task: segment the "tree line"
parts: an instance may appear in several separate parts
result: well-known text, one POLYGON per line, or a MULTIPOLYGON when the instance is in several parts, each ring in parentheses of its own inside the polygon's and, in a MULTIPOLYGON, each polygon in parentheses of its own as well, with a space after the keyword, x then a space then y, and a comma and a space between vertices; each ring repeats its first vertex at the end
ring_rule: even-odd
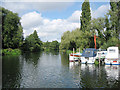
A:
POLYGON ((78 49, 79 47, 80 49, 87 48, 94 48, 94 36, 95 34, 98 38, 97 39, 97 48, 106 49, 110 46, 118 46, 120 50, 120 1, 118 2, 110 2, 110 10, 106 13, 105 17, 93 18, 92 20, 91 17, 90 5, 88 1, 89 0, 85 0, 82 5, 82 13, 80 17, 80 24, 81 22, 80 28, 73 30, 72 32, 68 31, 64 32, 64 33, 61 38, 61 43, 59 48, 62 50, 72 50, 72 48, 78 49))
POLYGON ((20 48, 23 51, 34 51, 32 52, 37 51, 44 50, 48 48, 50 49, 57 50, 59 49, 59 45, 58 41, 46 42, 46 43, 41 41, 38 35, 36 30, 34 30, 34 32, 25 38, 24 39, 23 33, 23 29, 21 25, 20 20, 21 19, 18 15, 17 13, 13 13, 13 12, 6 9, 2 7, 0 7, 0 14, 1 18, 0 19, 2 20, 0 24, 0 28, 2 28, 2 46, 3 52, 11 54, 10 53, 10 51, 14 53, 19 51, 20 48), (18 49, 16 50, 11 50, 13 49, 18 49), (50 44, 47 44, 48 43, 50 44))

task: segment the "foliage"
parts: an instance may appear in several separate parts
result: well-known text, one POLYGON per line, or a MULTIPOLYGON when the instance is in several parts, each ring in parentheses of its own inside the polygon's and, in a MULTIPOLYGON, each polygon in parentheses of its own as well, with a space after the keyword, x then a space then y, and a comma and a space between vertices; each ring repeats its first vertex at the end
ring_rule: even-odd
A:
POLYGON ((10 48, 6 49, 2 49, 2 55, 17 55, 21 54, 21 50, 17 49, 13 49, 10 48))
POLYGON ((41 50, 42 42, 38 37, 37 32, 36 30, 33 32, 34 33, 26 37, 25 41, 24 42, 22 48, 23 46, 22 50, 27 51, 40 51, 41 50))
POLYGON ((2 48, 12 48, 13 49, 18 48, 22 45, 23 37, 23 30, 20 22, 20 18, 17 13, 14 13, 6 9, 2 8, 2 11, 1 10, 0 15, 2 13, 2 48))
POLYGON ((89 0, 85 0, 82 5, 82 13, 80 18, 81 24, 81 30, 83 31, 88 30, 87 27, 90 23, 91 18, 90 7, 89 0))
POLYGON ((90 38, 88 37, 91 37, 92 33, 88 32, 90 31, 86 31, 84 32, 79 30, 79 28, 75 30, 74 29, 71 33, 70 31, 65 32, 61 38, 61 43, 59 49, 62 50, 62 49, 69 50, 73 50, 74 47, 76 51, 77 48, 80 48, 82 50, 84 48, 89 47, 90 44, 89 41, 90 38))
POLYGON ((80 48, 81 50, 85 48, 94 48, 94 35, 98 36, 97 41, 97 48, 100 48, 105 49, 111 46, 118 46, 120 49, 120 38, 119 40, 118 35, 120 35, 120 29, 117 28, 120 28, 120 19, 119 19, 120 17, 119 12, 120 14, 120 9, 118 4, 120 4, 120 2, 116 3, 117 2, 111 3, 110 1, 111 5, 111 10, 109 10, 109 12, 104 16, 106 17, 93 18, 91 21, 90 16, 90 11, 88 15, 87 13, 86 7, 88 8, 90 8, 86 6, 86 2, 84 2, 82 6, 82 10, 81 23, 81 29, 76 29, 71 32, 70 31, 66 31, 61 38, 60 50, 72 50, 73 48, 77 49, 80 48), (85 24, 86 17, 87 19, 89 23, 90 24, 86 23, 85 24), (83 20, 85 25, 83 25, 82 20, 83 20), (86 25, 88 26, 85 26, 86 25))
POLYGON ((48 42, 48 41, 43 43, 43 46, 42 46, 45 51, 55 50, 59 50, 59 42, 55 40, 56 41, 48 42))

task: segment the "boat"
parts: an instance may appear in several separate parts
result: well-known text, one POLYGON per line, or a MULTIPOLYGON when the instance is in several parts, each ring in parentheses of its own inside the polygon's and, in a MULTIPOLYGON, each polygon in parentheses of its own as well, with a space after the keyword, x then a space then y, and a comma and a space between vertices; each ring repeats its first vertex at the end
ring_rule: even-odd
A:
POLYGON ((118 47, 108 47, 107 50, 107 54, 105 58, 105 64, 108 65, 120 65, 119 52, 119 51, 118 47))
POLYGON ((102 61, 104 63, 105 58, 107 54, 107 51, 103 49, 98 49, 97 52, 96 59, 99 63, 99 59, 101 63, 102 61))
POLYGON ((83 63, 86 64, 84 63, 90 64, 94 64, 96 58, 94 57, 96 57, 97 49, 93 48, 87 48, 84 50, 83 51, 81 58, 81 63, 83 63))
POLYGON ((77 53, 73 53, 69 54, 69 61, 71 62, 75 62, 79 60, 80 60, 80 58, 82 54, 78 52, 77 53))

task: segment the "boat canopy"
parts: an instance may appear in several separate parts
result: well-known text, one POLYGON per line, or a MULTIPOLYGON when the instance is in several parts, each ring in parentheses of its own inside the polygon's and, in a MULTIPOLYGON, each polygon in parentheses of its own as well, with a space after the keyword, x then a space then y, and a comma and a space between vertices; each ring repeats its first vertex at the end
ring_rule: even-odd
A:
POLYGON ((93 48, 85 48, 87 49, 83 50, 82 57, 95 57, 97 53, 97 49, 93 48))

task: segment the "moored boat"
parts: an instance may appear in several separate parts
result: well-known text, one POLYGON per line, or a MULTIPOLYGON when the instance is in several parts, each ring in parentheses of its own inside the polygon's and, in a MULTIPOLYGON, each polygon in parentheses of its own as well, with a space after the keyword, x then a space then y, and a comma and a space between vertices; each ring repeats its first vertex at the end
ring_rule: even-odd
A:
POLYGON ((100 49, 98 50, 97 51, 96 60, 99 64, 101 62, 104 63, 105 58, 107 54, 107 51, 105 50, 100 49), (99 61, 100 59, 100 62, 99 61))
POLYGON ((81 58, 81 63, 83 63, 86 64, 84 63, 90 64, 94 64, 97 51, 95 48, 87 48, 84 50, 83 51, 81 58))
POLYGON ((69 55, 69 61, 71 62, 75 62, 79 60, 80 60, 80 58, 82 54, 80 53, 74 53, 76 54, 72 53, 70 54, 69 55))
POLYGON ((120 65, 119 51, 118 47, 108 47, 107 52, 107 54, 105 58, 105 64, 108 65, 120 65))

